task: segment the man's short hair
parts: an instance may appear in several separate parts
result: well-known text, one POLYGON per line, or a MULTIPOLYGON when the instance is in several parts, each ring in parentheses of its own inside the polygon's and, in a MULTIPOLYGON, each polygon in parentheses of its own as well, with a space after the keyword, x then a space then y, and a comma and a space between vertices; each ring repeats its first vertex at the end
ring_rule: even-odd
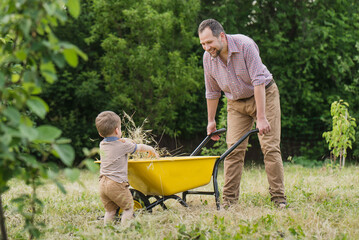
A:
POLYGON ((213 36, 217 37, 219 36, 221 32, 225 32, 222 25, 217 21, 214 19, 208 19, 203 21, 202 21, 198 28, 198 33, 202 33, 208 26, 211 29, 213 36))
POLYGON ((102 137, 106 137, 114 133, 115 129, 119 127, 121 127, 121 118, 115 113, 111 111, 103 111, 97 116, 95 121, 98 132, 102 137))

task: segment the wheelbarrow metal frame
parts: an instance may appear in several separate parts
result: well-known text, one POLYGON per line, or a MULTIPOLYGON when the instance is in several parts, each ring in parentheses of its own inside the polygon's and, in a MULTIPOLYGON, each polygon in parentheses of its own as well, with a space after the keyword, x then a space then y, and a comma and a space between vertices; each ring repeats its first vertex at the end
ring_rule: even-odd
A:
MULTIPOLYGON (((182 193, 182 198, 185 203, 187 194, 208 195, 214 195, 216 204, 217 210, 220 210, 220 196, 218 188, 218 183, 217 179, 218 175, 219 164, 236 148, 248 137, 254 134, 259 132, 259 130, 257 129, 253 129, 248 132, 243 136, 233 145, 228 149, 216 160, 212 174, 213 186, 214 191, 193 191, 189 190, 182 193)), ((211 138, 213 135, 217 135, 221 133, 226 131, 227 130, 223 128, 223 129, 218 130, 207 136, 202 142, 194 151, 191 155, 192 156, 193 156, 197 155, 200 151, 211 138)))
MULTIPOLYGON (((217 178, 218 176, 219 164, 236 148, 248 137, 254 134, 259 132, 258 129, 253 129, 248 132, 243 136, 232 146, 223 153, 215 162, 212 174, 213 186, 214 191, 199 191, 189 190, 182 192, 182 198, 176 195, 162 196, 163 197, 158 196, 146 195, 147 199, 150 199, 152 197, 156 198, 156 201, 146 206, 146 210, 150 211, 158 205, 161 205, 163 209, 168 209, 164 203, 167 199, 174 199, 178 201, 183 207, 188 207, 186 202, 187 198, 187 195, 191 194, 196 195, 214 195, 216 204, 217 210, 220 210, 220 197, 217 178)), ((212 136, 220 134, 227 130, 223 128, 212 133, 205 138, 198 147, 194 150, 190 156, 196 156, 200 151, 210 140, 212 136)))

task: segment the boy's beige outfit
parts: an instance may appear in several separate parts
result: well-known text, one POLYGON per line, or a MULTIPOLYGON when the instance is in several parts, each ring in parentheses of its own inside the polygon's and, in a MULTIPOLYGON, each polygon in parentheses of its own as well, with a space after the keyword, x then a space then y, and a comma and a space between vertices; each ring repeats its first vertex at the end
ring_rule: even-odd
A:
POLYGON ((100 176, 100 196, 105 208, 106 212, 111 212, 115 210, 119 207, 124 210, 132 209, 133 205, 133 199, 130 191, 129 190, 129 186, 127 174, 128 174, 128 154, 136 151, 137 145, 129 139, 121 139, 114 137, 105 138, 100 144, 100 155, 101 159, 100 176))

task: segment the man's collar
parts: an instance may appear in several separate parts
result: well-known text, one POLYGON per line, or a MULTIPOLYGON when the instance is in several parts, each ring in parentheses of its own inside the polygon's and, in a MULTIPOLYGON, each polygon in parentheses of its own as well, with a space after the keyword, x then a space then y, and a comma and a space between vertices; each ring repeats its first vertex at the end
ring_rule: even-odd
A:
MULTIPOLYGON (((240 52, 239 50, 234 42, 234 41, 231 35, 226 34, 227 43, 228 53, 228 57, 229 57, 234 53, 240 52)), ((217 59, 218 57, 218 56, 215 58, 210 55, 210 58, 212 61, 217 59)))
POLYGON ((235 53, 240 52, 237 46, 234 42, 233 37, 230 35, 226 34, 227 40, 228 52, 228 56, 229 56, 233 53, 235 53))

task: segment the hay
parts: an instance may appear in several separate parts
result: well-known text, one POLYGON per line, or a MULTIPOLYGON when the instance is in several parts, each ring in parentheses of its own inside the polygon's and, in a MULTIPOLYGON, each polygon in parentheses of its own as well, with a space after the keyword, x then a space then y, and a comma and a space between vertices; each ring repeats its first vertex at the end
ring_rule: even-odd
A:
MULTIPOLYGON (((136 126, 136 124, 133 119, 133 115, 129 115, 125 112, 123 112, 122 125, 124 130, 123 133, 123 137, 132 139, 135 143, 140 144, 144 144, 152 146, 157 152, 161 157, 167 156, 171 156, 170 152, 165 148, 160 148, 158 143, 156 141, 151 129, 145 129, 144 125, 149 122, 147 118, 144 120, 140 126, 136 126)), ((149 159, 154 158, 148 156, 148 153, 136 152, 133 154, 131 154, 129 158, 132 160, 136 160, 149 159)))

